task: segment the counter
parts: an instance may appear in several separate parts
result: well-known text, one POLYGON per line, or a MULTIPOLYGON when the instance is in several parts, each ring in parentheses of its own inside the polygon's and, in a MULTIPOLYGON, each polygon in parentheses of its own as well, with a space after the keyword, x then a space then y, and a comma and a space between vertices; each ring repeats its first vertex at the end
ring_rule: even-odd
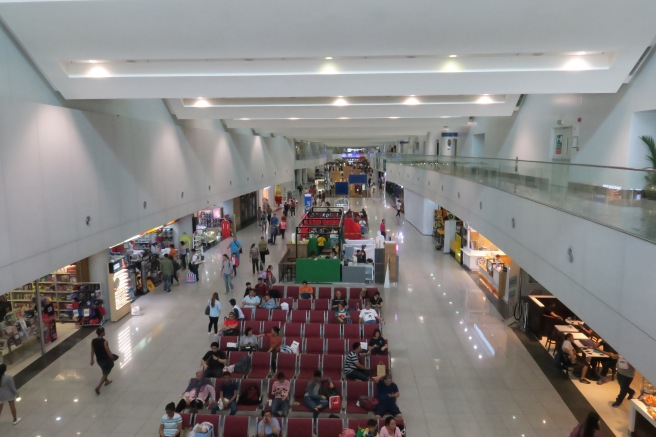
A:
POLYGON ((653 419, 648 412, 647 407, 643 402, 637 399, 629 400, 630 404, 628 420, 628 427, 630 432, 633 433, 636 429, 636 412, 643 416, 646 421, 652 426, 656 429, 656 420, 653 419))
POLYGON ((504 297, 506 292, 507 276, 507 272, 501 268, 495 268, 497 267, 491 269, 491 272, 489 272, 484 268, 480 268, 478 271, 483 281, 488 287, 493 294, 500 298, 504 297))
POLYGON ((494 258, 498 254, 502 255, 505 254, 501 251, 478 250, 470 249, 466 247, 462 249, 463 264, 472 271, 478 271, 480 267, 479 261, 482 257, 484 263, 485 258, 494 258))

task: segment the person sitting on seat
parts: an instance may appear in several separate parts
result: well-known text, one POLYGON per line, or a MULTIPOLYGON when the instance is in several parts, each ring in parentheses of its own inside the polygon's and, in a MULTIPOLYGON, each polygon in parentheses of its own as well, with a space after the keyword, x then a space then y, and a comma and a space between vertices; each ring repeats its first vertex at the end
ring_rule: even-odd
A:
POLYGON ((374 296, 369 299, 371 303, 372 308, 376 309, 380 311, 382 308, 383 299, 381 298, 379 290, 374 293, 374 296))
POLYGON ((308 281, 302 281, 302 284, 299 289, 301 299, 310 299, 314 297, 314 290, 312 286, 308 285, 308 281))
POLYGON ((335 291, 335 296, 332 300, 331 305, 331 307, 333 311, 338 311, 339 307, 339 303, 343 303, 346 309, 346 306, 347 302, 346 299, 342 297, 342 293, 339 289, 335 291))
POLYGON ((390 373, 388 373, 382 377, 376 377, 372 378, 377 385, 377 394, 378 404, 374 412, 377 419, 387 415, 391 415, 397 420, 402 419, 401 411, 399 409, 397 405, 397 400, 400 396, 398 386, 392 381, 392 377, 390 373))
POLYGON ((259 296, 256 295, 256 293, 255 289, 251 288, 247 297, 245 297, 242 301, 242 305, 246 308, 256 308, 260 305, 261 301, 259 296))
POLYGON ((320 392, 322 381, 322 374, 320 370, 316 370, 314 373, 313 378, 308 382, 304 396, 303 403, 306 407, 313 411, 313 416, 314 418, 318 417, 320 411, 328 407, 329 403, 328 399, 320 394, 320 392))
POLYGON ((375 329, 373 333, 373 337, 369 341, 369 352, 373 355, 385 355, 388 349, 388 345, 387 340, 382 337, 380 329, 375 329))
POLYGON ((369 324, 384 323, 383 319, 378 314, 375 309, 372 309, 370 300, 365 302, 365 308, 360 311, 359 318, 361 324, 369 324))
POLYGON ((348 311, 346 309, 346 304, 343 302, 339 302, 338 306, 338 310, 335 313, 335 319, 337 323, 343 324, 347 324, 351 323, 350 315, 348 311))
POLYGON ((280 424, 277 418, 273 417, 270 409, 265 409, 262 413, 262 418, 259 422, 257 426, 257 437, 279 437, 281 432, 280 424))
POLYGON ((268 293, 266 294, 265 294, 259 306, 260 308, 267 309, 273 309, 277 308, 277 305, 275 300, 271 298, 271 297, 268 293))
POLYGON ((196 374, 196 378, 191 379, 181 399, 175 409, 175 412, 179 413, 188 408, 197 409, 202 409, 210 401, 215 398, 215 390, 210 379, 203 377, 203 372, 199 370, 196 374))
POLYGON ((578 356, 573 344, 573 333, 568 333, 565 340, 562 345, 562 351, 566 360, 567 360, 569 365, 579 365, 581 368, 581 373, 580 382, 586 384, 590 384, 590 380, 586 379, 586 375, 589 371, 594 378, 598 380, 599 378, 594 371, 584 355, 582 356, 578 356))
POLYGON ((224 325, 220 328, 223 335, 232 336, 239 335, 239 328, 240 322, 236 318, 234 313, 230 312, 224 322, 224 325))
POLYGON ((544 307, 543 314, 544 316, 556 319, 560 322, 564 323, 565 322, 563 317, 559 315, 555 312, 556 308, 556 304, 555 303, 551 303, 544 307))
POLYGON ((358 360, 362 350, 360 342, 354 342, 351 351, 345 358, 343 368, 344 374, 348 379, 355 380, 366 381, 369 379, 370 373, 368 369, 358 360))
POLYGON ((268 293, 269 289, 269 287, 264 283, 263 278, 257 278, 257 283, 254 288, 257 295, 261 297, 268 293))
POLYGON ((233 298, 229 300, 229 302, 232 307, 232 312, 237 320, 244 320, 245 316, 243 312, 239 306, 237 305, 236 300, 233 298))
POLYGON ((204 372, 204 377, 206 378, 219 377, 222 373, 223 369, 227 362, 227 358, 224 351, 219 350, 220 346, 218 342, 211 342, 211 350, 206 353, 201 360, 201 365, 204 372))
POLYGON ((212 414, 216 414, 219 406, 224 410, 230 409, 230 415, 235 415, 237 412, 237 406, 238 384, 231 378, 231 372, 225 371, 222 378, 223 380, 220 387, 219 396, 217 400, 217 407, 212 410, 212 414))
POLYGON ((273 397, 271 408, 273 415, 277 417, 287 417, 290 407, 290 401, 289 397, 290 387, 290 381, 285 378, 284 372, 278 372, 276 380, 272 384, 272 391, 273 397))
POLYGON ((267 336, 269 339, 269 348, 267 352, 272 353, 276 353, 280 352, 280 350, 282 343, 282 338, 280 335, 280 328, 275 326, 274 326, 269 334, 259 334, 258 337, 262 337, 267 336))
POLYGON ((258 340, 257 336, 253 334, 253 327, 247 327, 244 334, 239 338, 239 346, 241 350, 253 351, 257 351, 259 346, 258 345, 258 340))

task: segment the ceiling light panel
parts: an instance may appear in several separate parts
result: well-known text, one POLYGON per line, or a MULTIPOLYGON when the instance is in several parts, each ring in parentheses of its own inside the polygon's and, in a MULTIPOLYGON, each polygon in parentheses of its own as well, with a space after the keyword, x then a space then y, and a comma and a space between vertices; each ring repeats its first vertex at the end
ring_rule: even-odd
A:
MULTIPOLYGON (((470 73, 548 71, 567 71, 564 64, 573 57, 572 53, 535 55, 531 54, 506 54, 479 56, 471 55, 452 58, 448 56, 384 57, 353 57, 334 60, 304 58, 236 60, 160 60, 100 61, 94 64, 87 60, 64 62, 62 67, 69 78, 87 78, 110 77, 122 78, 175 77, 229 77, 252 76, 300 76, 334 74, 342 75, 377 74, 451 73, 456 72, 470 73), (105 70, 97 70, 100 66, 105 70)), ((575 55, 585 59, 584 70, 608 70, 612 63, 613 53, 586 52, 586 55, 575 55)))

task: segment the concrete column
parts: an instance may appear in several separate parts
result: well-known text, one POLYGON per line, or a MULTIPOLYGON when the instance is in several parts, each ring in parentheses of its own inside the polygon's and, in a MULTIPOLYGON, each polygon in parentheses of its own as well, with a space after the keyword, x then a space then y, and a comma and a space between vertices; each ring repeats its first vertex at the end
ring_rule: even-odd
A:
POLYGON ((192 224, 193 216, 194 215, 190 214, 183 217, 178 220, 178 232, 175 236, 176 240, 174 243, 177 248, 179 245, 179 238, 185 231, 190 237, 193 233, 193 228, 192 224))
POLYGON ((104 305, 104 306, 107 311, 106 320, 110 320, 111 314, 110 315, 109 285, 108 280, 110 256, 108 248, 102 251, 89 257, 89 277, 90 281, 100 283, 104 305))
POLYGON ((455 156, 457 153, 458 132, 441 132, 440 149, 440 154, 443 156, 455 156))
POLYGON ((440 137, 440 132, 431 131, 427 133, 426 142, 425 155, 434 156, 437 154, 437 142, 440 137))

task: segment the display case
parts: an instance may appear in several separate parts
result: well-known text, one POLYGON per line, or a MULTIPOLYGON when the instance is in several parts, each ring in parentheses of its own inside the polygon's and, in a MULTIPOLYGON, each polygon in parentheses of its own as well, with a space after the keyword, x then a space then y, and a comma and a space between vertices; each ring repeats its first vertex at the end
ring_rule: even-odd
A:
POLYGON ((112 260, 109 264, 109 272, 108 280, 109 288, 110 317, 111 321, 117 321, 129 313, 131 309, 131 290, 135 286, 132 282, 132 276, 129 270, 127 257, 120 257, 112 260))

